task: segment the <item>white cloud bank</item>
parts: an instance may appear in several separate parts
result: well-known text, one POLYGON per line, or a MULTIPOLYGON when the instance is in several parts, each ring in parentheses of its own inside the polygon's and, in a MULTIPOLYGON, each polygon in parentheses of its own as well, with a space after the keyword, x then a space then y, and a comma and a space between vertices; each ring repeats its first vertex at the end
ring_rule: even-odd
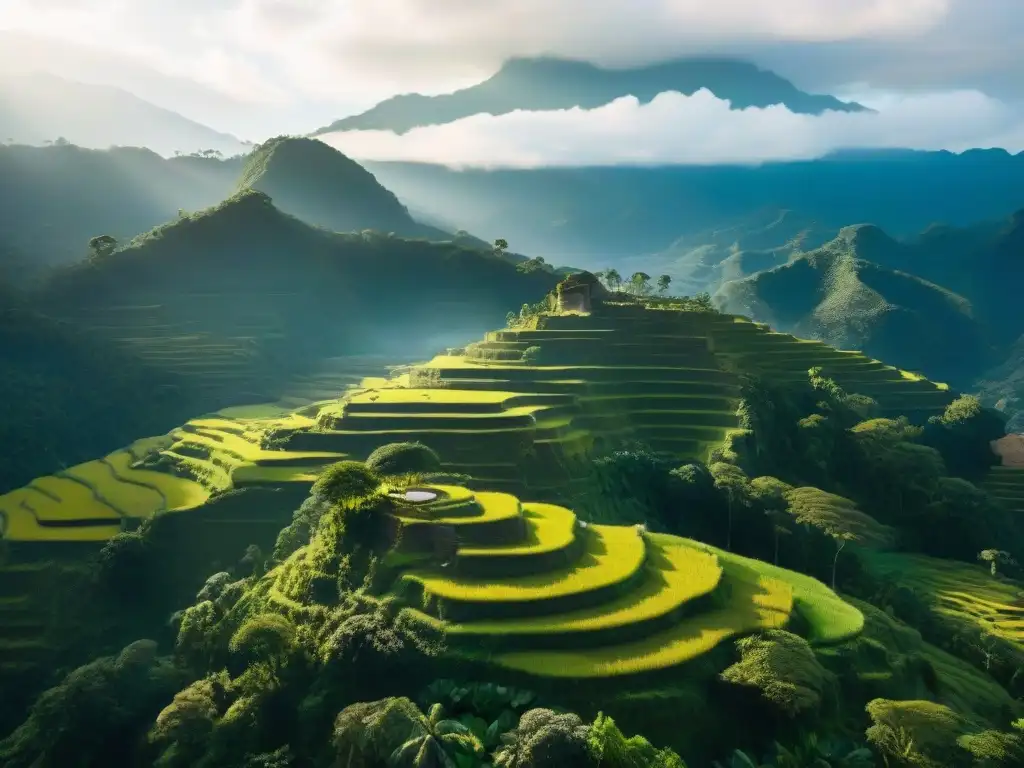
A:
POLYGON ((455 167, 522 167, 633 164, 725 164, 818 158, 834 150, 849 148, 905 148, 959 151, 976 147, 1002 147, 1014 152, 1024 150, 1024 117, 1002 103, 976 91, 964 91, 916 95, 868 94, 864 97, 878 112, 850 113, 828 112, 818 116, 795 114, 781 106, 732 110, 729 103, 703 89, 692 96, 664 92, 646 106, 629 96, 599 108, 536 112, 521 111, 502 116, 476 115, 446 125, 417 128, 401 136, 388 131, 352 131, 326 135, 320 138, 357 160, 390 160, 437 163, 455 167))

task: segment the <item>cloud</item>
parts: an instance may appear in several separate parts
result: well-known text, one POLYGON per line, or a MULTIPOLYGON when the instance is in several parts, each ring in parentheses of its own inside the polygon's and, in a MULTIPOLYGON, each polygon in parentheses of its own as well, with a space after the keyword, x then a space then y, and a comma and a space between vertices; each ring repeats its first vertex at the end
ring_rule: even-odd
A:
POLYGON ((477 115, 448 124, 415 129, 401 136, 385 131, 357 131, 324 135, 323 140, 358 160, 392 160, 439 163, 455 167, 521 167, 635 164, 727 164, 816 158, 843 148, 907 148, 960 151, 970 148, 1000 146, 1015 152, 1024 150, 1024 116, 1000 102, 974 90, 912 95, 864 92, 858 96, 880 111, 869 113, 827 112, 821 115, 794 114, 782 106, 736 110, 704 89, 691 96, 665 92, 644 106, 630 96, 599 108, 538 112, 519 111, 503 116, 477 115))
MULTIPOLYGON (((510 56, 555 55, 585 59, 604 66, 631 66, 693 54, 733 54, 773 68, 802 87, 826 91, 846 82, 865 81, 875 88, 991 89, 1024 97, 1024 45, 1024 7, 1019 0, 623 0, 175 0, 0 0, 0 29, 45 37, 68 46, 68 52, 49 57, 71 59, 73 48, 86 47, 119 62, 101 82, 133 89, 125 63, 195 83, 262 110, 266 134, 305 123, 305 131, 363 109, 399 92, 441 93, 481 81, 510 56)), ((142 92, 136 94, 200 118, 188 101, 168 99, 160 89, 142 92)))
POLYGON ((584 58, 606 65, 638 64, 683 54, 737 50, 748 44, 915 38, 941 26, 955 3, 981 4, 990 0, 715 0, 488 0, 196 0, 6 0, 1 26, 134 53, 165 72, 184 73, 238 96, 245 91, 253 100, 279 101, 282 89, 318 99, 337 99, 342 92, 374 100, 405 90, 441 91, 487 76, 508 56, 550 54, 584 58))

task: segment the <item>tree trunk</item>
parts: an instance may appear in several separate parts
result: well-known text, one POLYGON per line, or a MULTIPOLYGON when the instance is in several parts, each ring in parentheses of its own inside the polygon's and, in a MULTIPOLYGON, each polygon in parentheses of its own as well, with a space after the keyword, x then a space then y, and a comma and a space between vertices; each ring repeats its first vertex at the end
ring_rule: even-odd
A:
POLYGON ((841 542, 837 541, 837 547, 833 562, 831 585, 833 592, 836 588, 836 575, 837 563, 839 554, 845 546, 846 542, 844 541, 841 542))
POLYGON ((779 555, 779 543, 780 537, 778 529, 776 527, 774 538, 774 564, 778 567, 779 555))
POLYGON ((731 552, 731 544, 732 522, 733 503, 730 495, 727 505, 727 525, 728 523, 727 533, 726 550, 731 552))

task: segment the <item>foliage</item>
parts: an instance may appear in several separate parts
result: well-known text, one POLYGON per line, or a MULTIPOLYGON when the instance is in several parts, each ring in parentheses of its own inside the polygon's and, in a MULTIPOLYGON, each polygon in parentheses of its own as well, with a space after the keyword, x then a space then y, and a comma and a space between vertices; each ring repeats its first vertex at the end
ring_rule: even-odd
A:
POLYGON ((932 416, 923 430, 922 441, 939 451, 950 474, 972 480, 978 479, 992 466, 998 463, 999 459, 990 449, 990 443, 1005 436, 1006 418, 997 411, 983 407, 977 397, 970 395, 962 395, 947 406, 942 416, 932 416))
POLYGON ((381 477, 364 463, 355 461, 341 461, 329 466, 322 471, 313 485, 311 495, 316 498, 321 498, 332 504, 347 503, 373 495, 378 491, 382 482, 381 477))
POLYGON ((991 574, 997 577, 1000 567, 1009 566, 1015 566, 1017 563, 1009 553, 1005 551, 993 549, 982 550, 978 555, 978 560, 990 563, 991 574))
POLYGON ((724 494, 727 500, 728 517, 727 524, 726 549, 731 550, 732 545, 733 523, 734 510, 740 507, 745 507, 750 505, 752 497, 749 481, 745 473, 737 466, 723 462, 717 462, 709 465, 709 470, 714 480, 715 487, 724 494))
POLYGON ((649 293, 651 288, 650 284, 651 276, 643 272, 638 271, 632 274, 629 279, 628 284, 630 292, 637 296, 645 295, 649 293))
POLYGON ((548 709, 532 709, 523 714, 517 727, 502 738, 503 745, 494 753, 494 768, 560 768, 571 765, 581 768, 595 764, 588 741, 589 729, 575 713, 560 714, 548 709))
POLYGON ((205 752, 216 722, 227 709, 230 696, 230 677, 223 671, 195 681, 175 694, 172 702, 160 711, 148 735, 149 742, 161 750, 156 764, 168 768, 195 765, 205 752))
POLYGON ((671 530, 676 528, 678 521, 662 518, 662 510, 667 509, 676 484, 675 479, 670 473, 676 463, 670 459, 654 453, 645 446, 636 443, 592 460, 589 491, 583 505, 592 520, 626 524, 658 521, 662 526, 671 530))
POLYGON ((281 530, 278 535, 273 552, 273 560, 280 563, 300 548, 310 543, 322 517, 328 511, 330 504, 325 499, 311 495, 305 499, 298 509, 294 512, 291 523, 281 530))
POLYGON ((968 764, 966 756, 958 746, 957 741, 966 728, 962 718, 946 706, 928 701, 894 701, 876 698, 867 704, 867 711, 873 722, 865 734, 869 743, 885 756, 900 765, 912 766, 916 768, 951 768, 968 764))
POLYGON ((736 645, 742 659, 722 672, 721 678, 728 683, 756 688, 766 700, 790 717, 794 717, 818 710, 822 704, 822 695, 833 683, 832 675, 821 666, 806 640, 784 630, 771 630, 739 640, 736 645))
POLYGON ((334 743, 340 765, 355 767, 386 764, 395 768, 451 768, 474 764, 465 760, 482 756, 483 747, 470 730, 459 722, 445 719, 442 706, 434 704, 426 716, 408 698, 391 698, 368 703, 354 704, 341 711, 336 720, 334 730, 334 743))
POLYGON ((371 452, 366 461, 366 467, 372 471, 384 476, 390 475, 417 474, 436 472, 441 470, 441 460, 436 452, 422 443, 414 442, 384 444, 371 452))
POLYGON ((501 735, 513 729, 521 716, 535 700, 537 696, 533 692, 488 682, 458 683, 452 680, 443 679, 435 681, 423 691, 419 697, 420 706, 429 707, 429 702, 439 702, 457 719, 471 729, 488 750, 499 746, 501 735))
POLYGON ((261 662, 269 664, 276 674, 279 670, 283 660, 293 649, 295 642, 295 626, 286 618, 277 614, 261 614, 248 618, 238 629, 230 639, 229 650, 246 658, 251 662, 261 662))
POLYGON ((163 705, 186 680, 186 674, 169 660, 158 656, 155 641, 141 640, 126 647, 116 656, 102 657, 72 671, 57 685, 41 694, 32 706, 24 723, 0 743, 0 761, 6 768, 35 768, 39 766, 78 766, 129 765, 134 759, 134 751, 138 738, 163 705))
POLYGON ((634 736, 627 739, 618 728, 612 718, 600 713, 589 728, 588 741, 591 753, 599 768, 686 768, 685 764, 679 756, 669 749, 657 749, 641 736, 634 736))
POLYGON ((891 530, 880 524, 869 515, 859 510, 854 503, 847 499, 812 487, 804 487, 786 492, 785 497, 789 505, 789 511, 797 523, 815 528, 834 540, 836 548, 832 571, 832 589, 836 588, 836 566, 839 555, 848 542, 872 545, 881 545, 892 541, 891 530))

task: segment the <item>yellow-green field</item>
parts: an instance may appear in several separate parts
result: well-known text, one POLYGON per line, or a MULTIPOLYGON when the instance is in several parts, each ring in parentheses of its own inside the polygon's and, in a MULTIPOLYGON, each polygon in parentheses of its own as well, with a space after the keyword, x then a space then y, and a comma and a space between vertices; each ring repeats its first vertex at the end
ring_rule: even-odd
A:
POLYGON ((918 592, 933 603, 933 609, 939 616, 973 625, 1012 643, 1024 651, 1024 585, 992 576, 988 567, 923 556, 894 553, 872 553, 865 560, 871 572, 879 576, 890 578, 918 592))
MULTIPOLYGON (((645 533, 633 527, 580 525, 568 509, 518 502, 510 495, 477 493, 477 516, 488 516, 488 508, 521 509, 525 521, 541 512, 550 524, 523 527, 520 539, 513 528, 502 529, 503 539, 487 546, 459 544, 452 562, 407 567, 397 578, 396 591, 420 618, 445 630, 453 654, 541 677, 598 678, 641 673, 677 666, 705 654, 727 639, 760 629, 786 627, 794 610, 800 612, 812 643, 836 643, 856 635, 863 626, 863 614, 815 579, 669 535, 645 533), (527 571, 496 567, 498 575, 486 578, 464 573, 460 562, 467 556, 497 561, 538 551, 564 550, 568 522, 571 535, 579 543, 568 560, 527 571)), ((464 531, 466 517, 430 516, 428 502, 415 519, 402 517, 417 526, 441 526, 458 520, 464 531)))

